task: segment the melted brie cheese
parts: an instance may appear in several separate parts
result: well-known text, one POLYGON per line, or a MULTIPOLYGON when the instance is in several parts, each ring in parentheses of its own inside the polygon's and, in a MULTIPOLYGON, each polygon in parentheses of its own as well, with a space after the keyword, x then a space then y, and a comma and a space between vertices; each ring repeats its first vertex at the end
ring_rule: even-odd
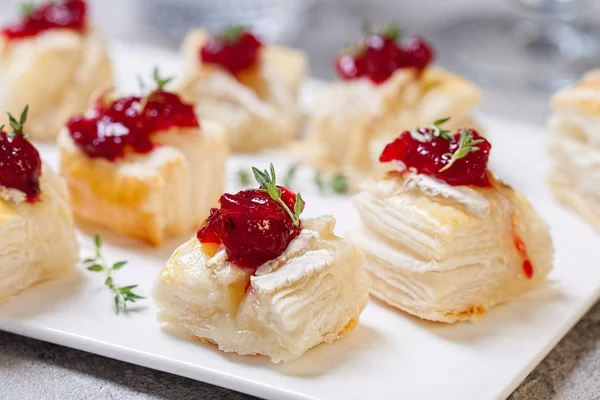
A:
POLYGON ((359 250, 333 234, 334 219, 329 216, 303 222, 304 228, 281 256, 260 266, 254 275, 227 262, 225 250, 219 250, 212 256, 206 253, 202 244, 194 237, 177 249, 156 281, 153 297, 159 309, 159 320, 180 327, 197 337, 217 344, 221 350, 245 355, 258 354, 269 356, 273 362, 289 361, 300 356, 309 349, 321 343, 329 343, 341 336, 353 327, 367 302, 369 289, 362 265, 363 257, 359 250))

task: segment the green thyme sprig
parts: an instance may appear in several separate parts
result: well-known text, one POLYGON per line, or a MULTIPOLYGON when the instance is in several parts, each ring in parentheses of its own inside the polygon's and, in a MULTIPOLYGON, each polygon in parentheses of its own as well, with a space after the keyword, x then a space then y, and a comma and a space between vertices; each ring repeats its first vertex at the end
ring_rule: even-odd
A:
POLYGON ((35 2, 33 1, 27 1, 21 4, 21 9, 20 11, 22 18, 28 18, 35 10, 35 2))
POLYGON ((247 31, 247 27, 240 25, 231 25, 224 28, 218 36, 218 37, 222 42, 227 43, 237 43, 242 35, 247 31))
MULTIPOLYGON (((30 106, 26 105, 21 114, 18 121, 11 113, 7 112, 9 119, 9 123, 13 131, 8 133, 7 136, 12 138, 18 136, 25 138, 27 137, 24 132, 24 129, 27 119, 29 107, 30 106)), ((3 131, 4 125, 0 126, 0 131, 3 131)))
POLYGON ((481 149, 477 145, 485 141, 482 139, 473 140, 473 136, 470 129, 467 128, 462 130, 461 136, 459 140, 459 146, 454 153, 448 153, 444 154, 444 157, 449 158, 449 162, 442 168, 438 171, 441 172, 447 170, 458 160, 465 157, 469 154, 477 151, 481 149))
POLYGON ((267 194, 286 211, 296 226, 300 223, 300 214, 304 211, 305 203, 299 192, 296 195, 293 213, 281 198, 282 190, 276 186, 276 174, 272 162, 270 165, 270 173, 266 170, 262 171, 252 166, 252 170, 255 178, 261 187, 259 191, 267 194))
POLYGON ((334 192, 338 194, 346 194, 350 190, 350 186, 348 178, 342 173, 338 173, 334 175, 328 180, 325 179, 321 171, 316 171, 313 180, 320 192, 325 192, 326 189, 330 189, 334 192))
POLYGON ((146 298, 133 293, 133 290, 139 285, 116 286, 112 276, 112 272, 120 269, 126 265, 128 261, 120 261, 115 263, 110 266, 106 263, 101 252, 102 242, 99 234, 96 234, 94 239, 95 247, 95 255, 82 261, 87 270, 94 272, 104 272, 106 275, 105 284, 113 294, 115 310, 116 314, 126 310, 127 302, 135 303, 137 300, 146 298))
POLYGON ((299 165, 297 164, 292 164, 288 169, 284 177, 283 182, 284 186, 288 188, 292 188, 294 184, 295 178, 296 180, 296 175, 299 165))
POLYGON ((434 121, 433 125, 420 127, 410 132, 411 137, 416 140, 422 143, 430 142, 436 137, 440 137, 446 140, 452 140, 452 136, 450 134, 450 130, 444 129, 440 126, 450 120, 450 117, 446 117, 434 121))
POLYGON ((153 78, 156 85, 156 91, 163 91, 167 84, 171 82, 173 79, 173 77, 161 77, 159 67, 155 66, 153 70, 153 78))
POLYGON ((244 187, 248 187, 251 183, 251 176, 249 172, 245 169, 240 169, 237 171, 237 175, 240 186, 244 187))

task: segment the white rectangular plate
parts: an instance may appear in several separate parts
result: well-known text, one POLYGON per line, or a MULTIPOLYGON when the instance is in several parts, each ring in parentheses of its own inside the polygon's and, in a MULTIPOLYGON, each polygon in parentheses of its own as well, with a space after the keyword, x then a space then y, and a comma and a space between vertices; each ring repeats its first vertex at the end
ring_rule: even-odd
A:
MULTIPOLYGON (((493 145, 491 166, 497 174, 526 195, 551 226, 556 250, 555 267, 548 284, 540 290, 494 309, 481 322, 447 325, 425 322, 396 311, 375 300, 368 305, 356 330, 334 344, 318 346, 296 361, 276 366, 264 357, 243 357, 218 351, 216 347, 170 334, 155 322, 156 310, 150 298, 139 302, 136 312, 116 315, 101 275, 81 270, 68 281, 47 282, 25 291, 0 308, 0 329, 203 381, 270 399, 491 399, 507 397, 529 372, 600 296, 600 270, 598 266, 599 236, 581 220, 555 202, 544 183, 550 165, 544 150, 547 133, 541 129, 488 118, 481 118, 493 145)), ((152 250, 138 242, 100 231, 105 241, 105 254, 108 261, 129 260, 129 265, 115 274, 117 284, 139 284, 139 293, 149 297, 154 279, 174 248, 183 238, 172 241, 160 250, 152 250)), ((176 59, 169 53, 120 44, 112 48, 120 90, 136 91, 136 73, 148 74, 153 65, 162 65, 166 72, 176 72, 176 59)), ((332 214, 337 217, 339 234, 357 225, 357 218, 347 198, 333 195, 319 196, 310 183, 310 171, 302 171, 298 180, 307 203, 306 215, 332 214)), ((266 166, 271 158, 233 156, 229 164, 230 190, 235 190, 235 173, 239 167, 266 166)), ((87 228, 80 232, 83 256, 89 254, 94 230, 87 228)), ((57 155, 53 146, 40 146, 44 158, 56 167, 57 155)), ((273 159, 281 172, 285 169, 285 156, 274 154, 273 159)))

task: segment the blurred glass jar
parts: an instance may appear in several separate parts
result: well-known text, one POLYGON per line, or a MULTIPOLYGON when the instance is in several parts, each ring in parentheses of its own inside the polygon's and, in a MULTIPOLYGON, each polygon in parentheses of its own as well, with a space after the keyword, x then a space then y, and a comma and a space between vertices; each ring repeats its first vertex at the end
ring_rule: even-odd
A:
POLYGON ((307 19, 309 14, 309 10, 313 0, 137 0, 139 10, 147 25, 158 31, 169 42, 176 45, 183 39, 190 28, 201 27, 211 30, 218 30, 228 25, 237 24, 251 27, 258 35, 270 42, 286 42, 293 39, 307 19))

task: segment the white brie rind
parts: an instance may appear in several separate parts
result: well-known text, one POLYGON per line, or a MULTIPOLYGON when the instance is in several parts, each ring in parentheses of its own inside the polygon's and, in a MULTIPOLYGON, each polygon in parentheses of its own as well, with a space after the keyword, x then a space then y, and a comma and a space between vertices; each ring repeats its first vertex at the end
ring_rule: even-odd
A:
POLYGON ((275 363, 296 359, 311 348, 321 343, 330 343, 347 333, 357 324, 359 316, 368 301, 369 288, 363 266, 363 256, 359 249, 333 234, 335 221, 332 216, 303 220, 303 230, 281 256, 260 266, 254 275, 226 261, 226 251, 213 245, 201 245, 195 236, 176 250, 156 281, 153 296, 155 303, 159 309, 158 320, 184 330, 198 339, 217 344, 220 350, 245 355, 266 355, 275 363))
POLYGON ((554 166, 549 179, 550 186, 557 198, 576 212, 599 231, 600 229, 600 70, 595 70, 585 75, 582 81, 555 94, 552 99, 552 113, 548 124, 553 133, 549 143, 549 152, 554 162, 554 166))
POLYGON ((40 180, 41 198, 35 203, 25 202, 25 195, 18 191, 0 187, 0 302, 4 301, 21 291, 39 282, 62 277, 74 271, 78 258, 78 245, 76 241, 73 220, 69 207, 68 195, 64 181, 44 163, 40 180))
MULTIPOLYGON (((72 115, 84 112, 95 92, 109 89, 113 83, 110 61, 102 38, 93 29, 82 33, 67 29, 53 29, 31 38, 12 40, 0 35, 0 109, 7 110, 16 116, 26 105, 30 105, 26 131, 33 140, 54 140, 63 126, 72 115)), ((9 124, 5 114, 0 116, 0 124, 9 124)))
POLYGON ((208 34, 200 29, 189 32, 182 46, 183 67, 181 76, 174 85, 176 91, 185 99, 196 104, 196 111, 201 119, 210 118, 220 123, 226 128, 231 148, 234 152, 253 152, 268 148, 282 146, 291 140, 298 132, 302 118, 298 102, 300 86, 306 76, 307 62, 305 57, 300 51, 276 46, 265 46, 261 51, 260 64, 248 71, 243 71, 237 78, 222 68, 201 63, 200 50, 208 38, 208 34))
POLYGON ((553 248, 547 226, 523 196, 498 180, 493 179, 493 188, 454 187, 436 179, 410 172, 366 180, 353 200, 362 220, 362 226, 351 233, 351 240, 362 249, 366 257, 366 268, 372 283, 372 294, 391 305, 423 319, 445 322, 475 320, 483 315, 493 306, 531 289, 544 281, 552 266, 553 248), (527 258, 533 267, 533 275, 528 278, 523 264, 527 258), (517 247, 518 239, 524 243, 527 255, 522 254, 517 247))
POLYGON ((307 129, 307 139, 297 147, 298 155, 321 169, 332 170, 342 170, 350 176, 362 177, 371 170, 385 144, 392 140, 405 130, 411 130, 418 126, 430 125, 439 118, 452 117, 445 126, 449 129, 473 125, 470 121, 472 111, 480 101, 480 91, 476 85, 456 75, 436 67, 429 67, 419 74, 414 69, 398 69, 385 83, 375 84, 368 79, 335 82, 316 88, 307 129))
POLYGON ((118 233, 144 240, 155 246, 161 245, 168 237, 187 234, 198 228, 208 215, 210 208, 216 205, 223 190, 228 149, 226 134, 220 124, 207 120, 201 120, 201 128, 174 128, 153 134, 153 142, 160 145, 147 154, 128 153, 124 158, 112 161, 101 158, 91 158, 77 147, 66 129, 61 132, 58 139, 60 154, 60 172, 66 179, 71 198, 74 215, 84 221, 108 228, 118 233))

